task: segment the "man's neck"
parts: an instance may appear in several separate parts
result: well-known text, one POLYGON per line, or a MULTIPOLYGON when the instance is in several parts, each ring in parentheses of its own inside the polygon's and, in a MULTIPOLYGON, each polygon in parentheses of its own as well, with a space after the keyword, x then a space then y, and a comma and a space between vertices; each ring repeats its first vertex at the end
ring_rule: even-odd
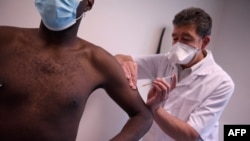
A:
POLYGON ((67 29, 60 31, 55 31, 49 30, 41 21, 41 24, 39 30, 39 35, 43 40, 49 44, 69 44, 73 42, 77 39, 77 33, 79 25, 74 25, 70 27, 67 29))

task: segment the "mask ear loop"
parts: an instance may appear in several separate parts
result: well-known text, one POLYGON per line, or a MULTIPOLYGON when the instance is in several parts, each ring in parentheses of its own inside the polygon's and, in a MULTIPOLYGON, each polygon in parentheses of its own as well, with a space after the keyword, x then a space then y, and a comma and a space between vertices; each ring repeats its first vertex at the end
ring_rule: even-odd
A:
MULTIPOLYGON (((76 17, 76 21, 77 21, 83 17, 85 17, 85 14, 87 13, 83 12, 77 19, 76 17)), ((84 0, 78 0, 79 2, 79 3, 83 1, 84 0)))
POLYGON ((86 13, 84 12, 81 14, 82 15, 77 18, 76 17, 76 21, 77 21, 83 17, 85 17, 86 13))

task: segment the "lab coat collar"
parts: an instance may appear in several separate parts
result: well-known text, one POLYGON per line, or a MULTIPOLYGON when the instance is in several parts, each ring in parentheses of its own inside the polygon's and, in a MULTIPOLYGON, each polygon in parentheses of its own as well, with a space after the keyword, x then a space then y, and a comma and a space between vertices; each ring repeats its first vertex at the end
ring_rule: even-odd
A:
MULTIPOLYGON (((204 76, 209 74, 212 73, 211 65, 215 64, 213 56, 211 51, 207 50, 206 49, 207 53, 207 56, 202 60, 190 68, 186 68, 189 69, 191 69, 191 73, 186 77, 178 83, 177 82, 177 86, 183 85, 187 85, 191 83, 193 81, 200 76, 204 76)), ((178 69, 180 68, 178 67, 177 67, 178 69)))
POLYGON ((197 75, 206 75, 212 72, 212 69, 210 69, 211 67, 215 62, 211 51, 210 50, 206 50, 207 54, 207 56, 199 62, 193 66, 191 67, 192 71, 192 73, 196 74, 197 75))

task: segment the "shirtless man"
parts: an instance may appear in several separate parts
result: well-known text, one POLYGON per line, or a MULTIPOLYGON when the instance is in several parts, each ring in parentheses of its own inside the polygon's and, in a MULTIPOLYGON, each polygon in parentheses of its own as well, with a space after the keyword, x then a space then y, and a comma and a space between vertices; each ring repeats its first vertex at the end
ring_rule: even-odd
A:
MULTIPOLYGON (((74 20, 93 7, 94 0, 84 0, 80 2, 76 0, 35 0, 35 4, 42 17, 40 28, 36 29, 30 29, 14 27, 0 26, 0 141, 73 141, 76 139, 79 123, 86 103, 88 98, 92 92, 99 88, 105 89, 109 96, 128 114, 130 118, 119 133, 110 140, 123 141, 138 141, 148 130, 152 123, 152 115, 136 90, 130 89, 122 69, 113 56, 100 47, 77 37, 77 33, 81 18, 77 19, 74 24, 74 20), (53 10, 58 9, 53 4, 60 4, 62 8, 74 9, 71 14, 76 15, 70 23, 64 21, 60 24, 56 24, 55 19, 50 19, 49 15, 53 16, 53 10), (46 8, 50 12, 46 14, 46 8)), ((58 12, 66 12, 64 10, 58 12)))

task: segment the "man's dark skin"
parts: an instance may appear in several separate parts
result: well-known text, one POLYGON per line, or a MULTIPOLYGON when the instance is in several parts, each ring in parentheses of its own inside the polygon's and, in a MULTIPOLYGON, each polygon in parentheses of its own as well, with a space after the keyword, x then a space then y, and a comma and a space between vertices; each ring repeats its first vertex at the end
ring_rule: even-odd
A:
MULTIPOLYGON (((111 140, 128 141, 139 140, 148 130, 152 123, 152 115, 141 98, 137 90, 132 90, 128 84, 123 71, 113 56, 100 47, 77 37, 78 28, 81 20, 78 20, 76 24, 65 30, 61 31, 50 31, 44 26, 42 21, 39 29, 34 29, 0 26, 0 124, 0 141, 73 141, 76 139, 79 123, 85 107, 88 98, 93 91, 99 88, 105 89, 109 96, 128 114, 130 118, 126 124, 118 134, 111 140)), ((77 12, 77 16, 91 9, 95 0, 87 0, 80 3, 77 12)))

